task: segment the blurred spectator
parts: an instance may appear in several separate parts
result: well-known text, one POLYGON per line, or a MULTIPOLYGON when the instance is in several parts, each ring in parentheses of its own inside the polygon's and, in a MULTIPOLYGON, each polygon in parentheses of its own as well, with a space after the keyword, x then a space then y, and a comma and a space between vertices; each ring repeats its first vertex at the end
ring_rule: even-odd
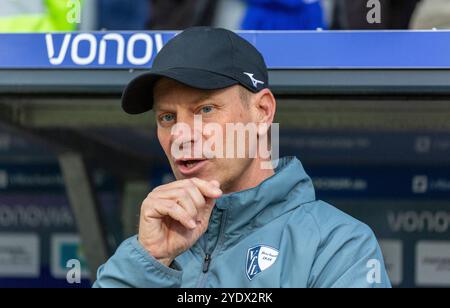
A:
POLYGON ((418 7, 413 17, 411 24, 411 28, 416 29, 430 29, 434 28, 441 29, 450 29, 450 0, 423 0, 421 4, 418 7))
MULTIPOLYGON (((0 0, 0 32, 36 32, 59 31, 72 31, 77 29, 77 24, 75 20, 72 20, 72 13, 75 6, 68 6, 68 0, 0 0)), ((78 13, 81 17, 81 2, 78 2, 80 10, 78 13)))
POLYGON ((371 9, 368 5, 368 0, 336 0, 334 23, 332 29, 357 30, 393 29, 408 29, 412 15, 417 5, 420 0, 379 0, 381 4, 381 23, 368 23, 367 16, 371 9))
POLYGON ((212 24, 215 10, 217 4, 217 0, 151 0, 151 16, 149 26, 150 29, 177 30, 181 30, 193 26, 208 26, 212 24))
POLYGON ((144 30, 149 20, 150 6, 150 0, 98 0, 98 28, 106 30, 144 30))
POLYGON ((320 0, 244 0, 247 4, 247 11, 241 27, 244 30, 315 30, 318 28, 325 28, 325 18, 320 0))

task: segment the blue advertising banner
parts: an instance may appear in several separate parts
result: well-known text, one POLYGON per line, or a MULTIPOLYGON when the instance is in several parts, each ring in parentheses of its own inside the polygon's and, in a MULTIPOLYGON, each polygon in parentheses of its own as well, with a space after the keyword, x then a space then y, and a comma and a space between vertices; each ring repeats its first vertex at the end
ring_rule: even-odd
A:
POLYGON ((332 199, 328 201, 335 206, 370 226, 373 230, 379 241, 392 285, 399 287, 450 287, 450 204, 447 197, 447 201, 417 201, 412 199, 396 200, 385 199, 381 200, 352 200, 332 199))
POLYGON ((336 130, 323 132, 302 130, 288 130, 280 129, 280 156, 299 156, 306 165, 313 164, 350 164, 354 165, 369 164, 405 164, 413 166, 417 164, 444 165, 450 165, 450 134, 435 132, 398 132, 394 133, 386 132, 378 132, 340 131, 336 130))
MULTIPOLYGON (((399 166, 377 165, 346 166, 341 164, 329 165, 315 165, 303 164, 307 173, 313 180, 317 198, 326 201, 333 198, 356 200, 361 200, 370 199, 374 200, 387 199, 395 200, 399 199, 424 200, 444 200, 450 203, 449 199, 450 193, 450 165, 444 165, 439 167, 427 166, 399 166)), ((175 180, 169 166, 160 166, 151 171, 151 186, 155 187, 175 180)))
MULTIPOLYGON (((65 191, 64 180, 59 168, 58 164, 54 162, 50 163, 39 163, 30 161, 32 162, 24 164, 18 164, 4 163, 0 162, 0 193, 25 192, 33 192, 40 193, 60 191, 65 191)), ((115 179, 108 175, 104 170, 97 169, 92 171, 92 174, 95 187, 98 191, 107 191, 116 189, 115 179)))
POLYGON ((367 198, 378 199, 388 198, 391 199, 401 199, 428 200, 436 199, 447 200, 450 195, 450 166, 432 167, 418 166, 326 166, 322 165, 318 167, 312 166, 306 166, 307 171, 313 180, 318 199, 338 198, 361 199, 367 198))
MULTIPOLYGON (((443 132, 398 132, 394 133, 386 132, 348 131, 331 130, 323 131, 300 129, 285 129, 281 122, 279 140, 280 156, 298 156, 306 166, 313 164, 355 165, 370 164, 400 164, 413 166, 417 164, 438 165, 450 165, 450 134, 443 132)), ((107 140, 111 144, 131 149, 135 152, 150 157, 165 158, 164 153, 154 132, 127 128, 93 128, 88 130, 107 140)))
POLYGON ((7 128, 0 126, 0 161, 10 161, 14 159, 18 160, 27 157, 31 158, 35 161, 38 160, 45 160, 50 158, 54 158, 54 154, 51 150, 47 145, 43 143, 28 137, 21 136, 20 134, 14 132, 7 128))
MULTIPOLYGON (((450 68, 450 31, 342 31, 338 32, 328 31, 306 31, 272 32, 239 32, 239 34, 257 47, 264 56, 270 69, 303 69, 350 68, 354 69, 407 68, 423 69, 428 68, 450 68)), ((155 56, 168 40, 175 36, 176 32, 100 32, 84 33, 75 32, 71 33, 23 34, 0 34, 0 69, 136 69, 149 68, 155 56)))
MULTIPOLYGON (((69 204, 66 194, 63 179, 56 161, 52 163, 30 162, 26 163, 0 163, 0 288, 9 287, 89 287, 91 282, 83 250, 83 246, 79 236, 75 218, 69 204), (68 260, 79 260, 81 268, 81 283, 71 284, 67 277, 70 268, 68 264, 68 260)), ((102 171, 94 170, 93 175, 102 217, 110 241, 117 244, 121 239, 121 227, 119 219, 119 197, 115 179, 102 171)))
MULTIPOLYGON (((64 191, 55 192, 37 193, 24 192, 10 193, 0 193, 0 288, 11 287, 89 287, 91 282, 88 268, 86 262, 82 243, 78 233, 75 219, 64 191), (70 284, 66 278, 70 268, 67 264, 69 260, 79 260, 81 267, 81 283, 70 284)), ((104 192, 99 194, 99 201, 105 216, 106 225, 110 227, 118 224, 115 211, 118 201, 117 195, 112 192, 104 192)))

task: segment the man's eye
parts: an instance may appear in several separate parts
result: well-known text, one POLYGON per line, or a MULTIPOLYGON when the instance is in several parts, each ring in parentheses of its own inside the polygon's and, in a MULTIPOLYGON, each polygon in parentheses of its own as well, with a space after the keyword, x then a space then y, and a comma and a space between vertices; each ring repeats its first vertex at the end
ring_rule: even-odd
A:
POLYGON ((212 112, 213 108, 212 106, 205 106, 201 108, 201 112, 204 113, 208 113, 212 112))
POLYGON ((166 115, 162 115, 160 118, 161 121, 166 122, 170 122, 174 120, 175 118, 176 117, 172 114, 164 114, 166 115))

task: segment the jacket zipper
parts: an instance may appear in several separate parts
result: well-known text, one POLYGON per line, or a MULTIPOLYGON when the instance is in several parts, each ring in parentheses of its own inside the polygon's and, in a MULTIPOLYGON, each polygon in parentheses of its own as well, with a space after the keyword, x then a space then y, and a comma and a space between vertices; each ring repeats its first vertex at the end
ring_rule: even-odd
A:
POLYGON ((210 254, 206 254, 203 265, 203 273, 207 273, 208 272, 211 259, 211 258, 210 254))
POLYGON ((200 280, 197 286, 197 288, 204 288, 204 287, 206 283, 210 265, 213 255, 215 255, 221 243, 224 231, 225 222, 226 218, 226 211, 223 211, 220 224, 220 229, 217 241, 215 246, 212 251, 213 252, 206 252, 203 262, 201 279, 200 280))

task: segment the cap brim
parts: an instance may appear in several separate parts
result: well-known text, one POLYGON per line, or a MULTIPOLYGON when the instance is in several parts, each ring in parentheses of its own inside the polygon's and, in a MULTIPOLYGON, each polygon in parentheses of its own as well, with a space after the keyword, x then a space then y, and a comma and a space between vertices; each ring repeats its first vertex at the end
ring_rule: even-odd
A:
POLYGON ((125 90, 122 97, 122 107, 125 112, 129 114, 139 114, 151 110, 153 107, 153 91, 156 81, 162 77, 166 77, 177 81, 188 86, 199 89, 208 90, 223 89, 239 83, 239 82, 227 76, 203 70, 182 68, 174 68, 162 71, 150 71, 133 79, 128 85, 125 90))

